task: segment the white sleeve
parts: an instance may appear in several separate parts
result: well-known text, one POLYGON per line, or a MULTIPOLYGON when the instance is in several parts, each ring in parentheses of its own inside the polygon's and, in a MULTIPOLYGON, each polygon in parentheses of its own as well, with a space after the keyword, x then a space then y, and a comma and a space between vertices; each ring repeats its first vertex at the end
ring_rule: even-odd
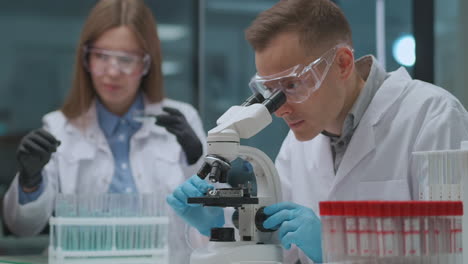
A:
POLYGON ((43 179, 45 186, 43 193, 34 201, 21 205, 18 198, 18 174, 16 176, 4 197, 3 204, 3 212, 5 223, 9 230, 13 233, 19 236, 30 236, 37 235, 47 224, 53 210, 56 191, 56 174, 54 157, 50 161, 42 171, 43 179))
MULTIPOLYGON (((45 186, 42 194, 35 200, 22 205, 19 203, 18 192, 18 173, 4 196, 3 205, 3 214, 6 226, 15 234, 21 236, 31 236, 36 235, 44 229, 54 209, 54 204, 55 198, 58 188, 58 164, 56 154, 52 154, 50 161, 46 165, 41 172, 45 186)), ((54 134, 52 130, 51 125, 58 128, 62 126, 64 119, 60 113, 56 112, 51 114, 46 115, 43 119, 43 128, 48 131, 54 134)))

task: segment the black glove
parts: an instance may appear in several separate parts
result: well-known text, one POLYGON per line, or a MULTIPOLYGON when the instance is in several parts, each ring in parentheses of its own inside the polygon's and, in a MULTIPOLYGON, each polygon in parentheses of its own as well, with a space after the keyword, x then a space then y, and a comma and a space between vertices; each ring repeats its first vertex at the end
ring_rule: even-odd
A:
POLYGON ((189 165, 196 163, 203 153, 202 145, 198 137, 193 130, 182 113, 178 110, 170 107, 163 107, 163 110, 169 114, 165 114, 157 115, 155 124, 165 127, 167 130, 169 132, 176 136, 178 142, 181 146, 184 151, 189 165))
POLYGON ((52 153, 56 151, 58 145, 60 145, 60 141, 56 140, 50 133, 41 128, 32 131, 22 138, 17 151, 16 156, 19 166, 19 183, 22 187, 31 188, 35 187, 40 184, 42 180, 41 171, 44 166, 49 162, 52 153))

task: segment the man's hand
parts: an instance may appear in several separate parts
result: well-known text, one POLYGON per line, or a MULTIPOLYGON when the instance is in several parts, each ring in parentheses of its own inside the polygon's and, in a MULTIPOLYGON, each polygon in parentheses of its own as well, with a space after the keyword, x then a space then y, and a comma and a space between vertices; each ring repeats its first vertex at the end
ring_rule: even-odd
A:
POLYGON ((321 223, 313 211, 309 208, 296 204, 288 202, 284 202, 282 203, 274 204, 269 206, 264 209, 265 214, 269 215, 263 226, 268 229, 279 229, 279 238, 283 247, 286 249, 290 249, 292 244, 296 244, 307 256, 315 262, 322 263, 321 232, 321 223))
POLYGON ((168 195, 166 201, 175 211, 182 218, 189 224, 197 229, 202 234, 206 236, 210 236, 211 227, 222 227, 225 221, 223 209, 218 207, 204 207, 199 204, 187 204, 187 198, 192 197, 199 197, 205 195, 209 190, 214 188, 214 187, 198 177, 197 175, 193 175, 193 176, 177 188, 172 194, 168 195))

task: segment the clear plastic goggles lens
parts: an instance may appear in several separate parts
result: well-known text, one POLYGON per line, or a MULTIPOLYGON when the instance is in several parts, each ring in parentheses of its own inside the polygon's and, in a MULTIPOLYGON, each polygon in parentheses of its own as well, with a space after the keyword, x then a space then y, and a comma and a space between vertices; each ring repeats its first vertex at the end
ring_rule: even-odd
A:
POLYGON ((311 91, 316 90, 317 82, 315 76, 308 73, 305 75, 293 75, 285 77, 267 80, 261 79, 257 76, 253 78, 249 85, 252 91, 262 94, 264 97, 268 97, 272 93, 279 89, 283 91, 287 97, 287 101, 298 103, 305 101, 310 95, 311 91))
POLYGON ((308 65, 299 64, 283 72, 268 76, 263 76, 255 75, 250 81, 249 86, 253 92, 262 94, 265 98, 273 92, 280 89, 286 94, 288 102, 300 103, 304 101, 314 92, 320 87, 334 61, 337 49, 347 45, 343 44, 339 44, 326 52, 320 57, 308 65))
POLYGON ((140 76, 146 74, 149 68, 149 55, 141 56, 119 51, 115 51, 93 48, 85 48, 85 57, 86 59, 85 64, 89 71, 94 74, 99 76, 104 74, 110 70, 108 69, 117 69, 121 73, 128 75, 135 76, 140 76))
POLYGON ((262 94, 265 98, 270 96, 271 94, 279 89, 283 91, 286 94, 288 101, 295 102, 301 102, 305 100, 309 95, 309 90, 307 85, 305 81, 299 77, 293 76, 288 76, 290 77, 280 78, 281 79, 263 81, 255 80, 251 81, 251 89, 255 92, 262 94))

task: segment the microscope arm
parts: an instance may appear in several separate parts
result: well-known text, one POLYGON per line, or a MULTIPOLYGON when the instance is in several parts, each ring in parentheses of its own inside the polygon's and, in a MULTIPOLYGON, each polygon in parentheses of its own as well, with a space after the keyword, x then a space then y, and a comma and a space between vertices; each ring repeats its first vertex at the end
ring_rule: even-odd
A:
POLYGON ((263 207, 279 202, 282 198, 278 173, 273 163, 268 156, 258 149, 240 145, 240 138, 247 139, 255 135, 272 122, 271 114, 279 108, 286 101, 286 97, 281 90, 273 92, 267 99, 251 96, 242 106, 233 106, 217 120, 218 126, 210 130, 207 137, 208 149, 208 154, 205 158, 205 163, 198 173, 199 177, 203 179, 207 177, 212 182, 226 183, 228 172, 231 167, 231 162, 239 157, 251 163, 257 183, 257 195, 252 197, 250 185, 237 187, 211 190, 206 196, 198 197, 189 197, 187 202, 202 204, 206 206, 235 207, 239 209, 239 234, 242 241, 254 241, 264 243, 273 243, 271 230, 263 229, 263 222, 266 217, 263 213, 263 207))
POLYGON ((239 151, 239 156, 245 160, 251 163, 254 170, 254 175, 256 176, 257 192, 257 197, 260 199, 268 199, 267 203, 271 204, 280 202, 282 195, 280 186, 280 182, 278 173, 271 159, 263 152, 255 148, 247 146, 240 146, 239 151))
POLYGON ((254 173, 256 180, 258 204, 254 205, 249 204, 245 205, 239 209, 239 224, 238 228, 240 237, 243 241, 247 237, 251 236, 254 241, 256 241, 268 244, 272 243, 277 240, 272 233, 263 228, 263 223, 264 219, 256 219, 260 216, 264 216, 264 214, 257 211, 261 210, 266 206, 280 202, 282 196, 279 177, 278 173, 271 159, 263 152, 255 148, 247 146, 240 146, 239 151, 239 156, 250 163, 254 169, 254 173))

